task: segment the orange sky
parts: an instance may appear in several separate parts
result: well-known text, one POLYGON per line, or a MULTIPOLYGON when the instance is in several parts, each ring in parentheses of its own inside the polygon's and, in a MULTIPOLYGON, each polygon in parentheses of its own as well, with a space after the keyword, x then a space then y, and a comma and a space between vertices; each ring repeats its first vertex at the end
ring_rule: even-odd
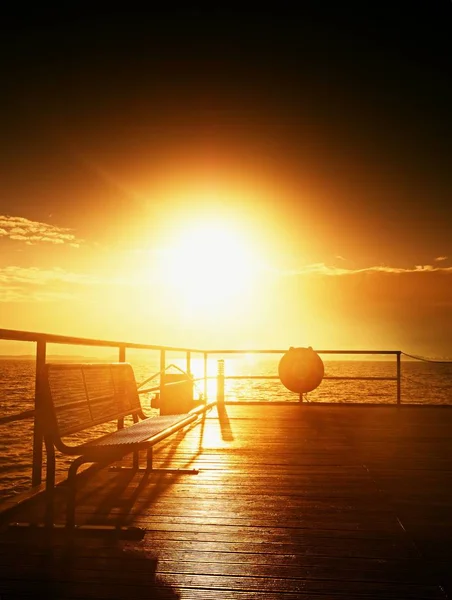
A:
MULTIPOLYGON (((229 20, 204 22, 166 17, 152 35, 135 18, 50 23, 14 22, 2 36, 15 57, 3 75, 9 90, 1 116, 5 139, 0 170, 0 327, 161 344, 206 347, 283 347, 301 345, 328 348, 402 349, 413 353, 441 356, 452 355, 452 319, 451 172, 446 153, 450 148, 452 88, 444 76, 449 68, 440 14, 418 14, 414 23, 380 21, 387 29, 349 22, 346 29, 339 13, 327 23, 316 17, 296 23, 262 17, 243 32, 234 14, 229 20), (414 68, 413 58, 425 19, 435 33, 435 41, 420 51, 414 68), (118 46, 118 31, 127 43, 118 46), (50 51, 58 41, 61 54, 50 51)), ((10 353, 10 345, 0 342, 0 353, 10 353)))

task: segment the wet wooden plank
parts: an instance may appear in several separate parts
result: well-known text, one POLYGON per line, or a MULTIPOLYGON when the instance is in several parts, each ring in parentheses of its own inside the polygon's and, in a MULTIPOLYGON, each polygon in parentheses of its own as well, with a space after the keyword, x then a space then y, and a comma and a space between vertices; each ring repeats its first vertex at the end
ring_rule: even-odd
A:
MULTIPOLYGON (((61 540, 46 544, 0 535, 0 592, 7 597, 33 597, 46 591, 61 598, 171 598, 242 599, 365 598, 445 598, 442 586, 448 590, 451 553, 446 542, 450 527, 452 442, 446 432, 452 425, 452 411, 382 408, 237 406, 228 408, 227 426, 211 414, 202 427, 192 428, 162 446, 155 456, 155 465, 201 467, 199 476, 153 475, 149 477, 101 472, 79 491, 77 516, 78 522, 139 524, 147 529, 143 542, 86 541, 68 546, 61 540)), ((32 513, 37 520, 42 516, 42 506, 35 505, 32 513)), ((58 492, 60 508, 64 510, 64 489, 58 492)))

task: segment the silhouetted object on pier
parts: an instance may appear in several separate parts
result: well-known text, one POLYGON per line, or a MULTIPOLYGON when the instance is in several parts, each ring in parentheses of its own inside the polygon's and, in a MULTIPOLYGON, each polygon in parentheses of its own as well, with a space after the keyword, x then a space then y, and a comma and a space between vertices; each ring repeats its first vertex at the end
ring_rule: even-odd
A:
POLYGON ((322 360, 318 354, 310 347, 306 348, 297 348, 291 347, 283 356, 279 362, 278 373, 281 381, 286 388, 295 393, 303 394, 312 391, 319 386, 322 381, 324 374, 324 365, 322 360))

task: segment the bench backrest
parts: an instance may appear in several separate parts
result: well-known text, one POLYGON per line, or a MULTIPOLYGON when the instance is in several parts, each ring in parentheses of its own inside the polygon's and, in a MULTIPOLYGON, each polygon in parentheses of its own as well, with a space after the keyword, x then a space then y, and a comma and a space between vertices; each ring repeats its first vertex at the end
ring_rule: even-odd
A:
POLYGON ((62 436, 82 431, 90 427, 137 413, 141 410, 141 406, 133 370, 129 363, 94 364, 79 364, 75 363, 65 364, 49 364, 45 366, 46 374, 46 405, 44 427, 46 431, 62 436))

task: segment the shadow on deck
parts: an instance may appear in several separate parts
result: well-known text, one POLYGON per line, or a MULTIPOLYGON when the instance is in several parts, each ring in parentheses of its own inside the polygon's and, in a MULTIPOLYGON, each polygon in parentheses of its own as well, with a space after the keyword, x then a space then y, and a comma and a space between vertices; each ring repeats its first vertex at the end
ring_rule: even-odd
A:
MULTIPOLYGON (((168 441, 155 456, 156 466, 199 467, 199 475, 189 475, 98 472, 83 485, 78 496, 77 523, 139 525, 147 530, 142 541, 121 541, 111 537, 83 538, 70 542, 57 533, 51 538, 13 529, 0 535, 0 595, 2 599, 44 596, 50 598, 166 598, 245 599, 345 598, 444 599, 452 589, 450 538, 452 533, 452 409, 426 408, 243 405, 228 407, 220 422, 213 412, 202 426, 191 427, 168 441)), ((42 520, 42 501, 34 502, 18 520, 42 520)), ((61 511, 64 507, 63 488, 58 501, 61 511)))

